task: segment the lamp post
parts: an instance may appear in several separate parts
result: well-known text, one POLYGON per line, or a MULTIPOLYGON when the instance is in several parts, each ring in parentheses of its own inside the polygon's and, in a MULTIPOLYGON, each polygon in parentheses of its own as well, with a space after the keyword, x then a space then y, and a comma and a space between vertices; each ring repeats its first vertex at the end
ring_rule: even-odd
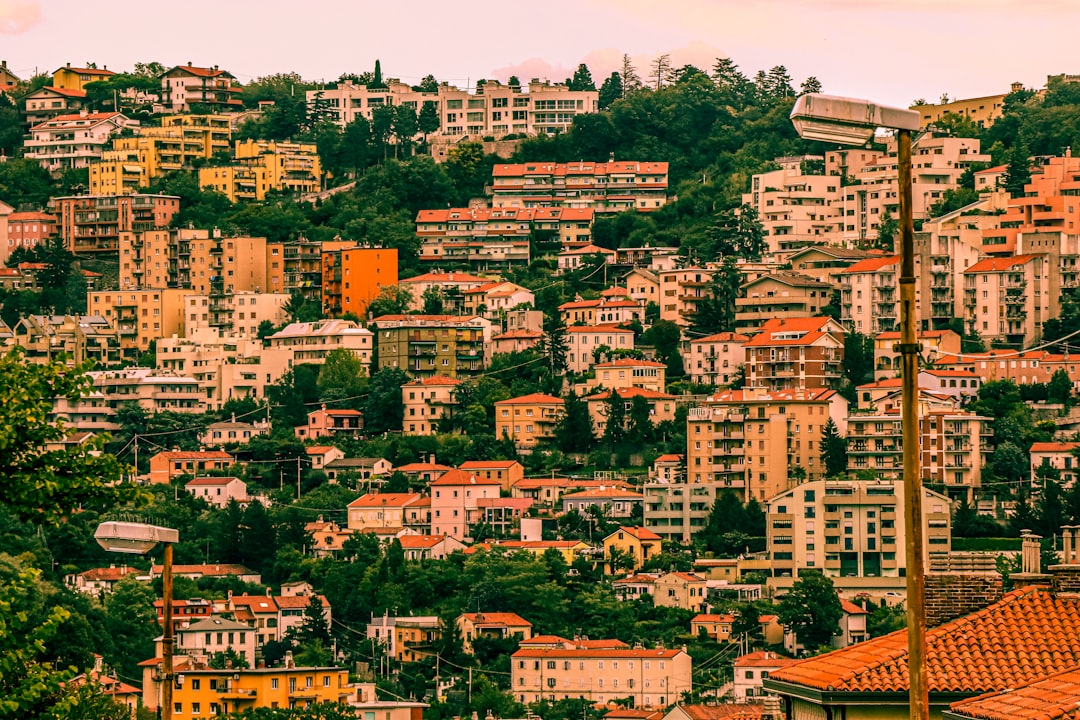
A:
POLYGON ((163 572, 163 606, 164 628, 162 639, 162 660, 163 672, 159 713, 164 720, 170 720, 173 716, 173 663, 174 645, 173 622, 173 576, 172 572, 173 546, 178 540, 178 530, 140 523, 110 521, 101 523, 96 530, 94 536, 99 545, 106 551, 141 555, 151 551, 159 542, 164 545, 163 572))
POLYGON ((803 139, 859 145, 867 144, 879 127, 895 130, 897 140, 899 219, 901 233, 900 320, 901 342, 899 348, 901 354, 903 471, 905 503, 907 618, 909 654, 909 693, 910 715, 913 720, 926 720, 929 715, 926 680, 924 587, 925 578, 919 433, 917 407, 917 379, 919 348, 916 329, 912 189, 912 132, 919 129, 920 113, 906 109, 883 106, 864 100, 807 93, 798 98, 790 116, 796 130, 803 139))

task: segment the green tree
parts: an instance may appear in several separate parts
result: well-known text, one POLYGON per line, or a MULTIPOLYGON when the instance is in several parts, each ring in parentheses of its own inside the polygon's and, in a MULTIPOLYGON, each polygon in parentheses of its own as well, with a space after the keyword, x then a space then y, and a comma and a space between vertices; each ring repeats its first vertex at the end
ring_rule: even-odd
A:
POLYGON ((625 400, 614 390, 610 390, 604 404, 605 408, 605 421, 603 437, 605 442, 613 450, 619 446, 626 437, 626 417, 625 400))
POLYGON ((389 431, 401 431, 404 414, 401 386, 409 381, 409 376, 402 368, 386 367, 378 370, 371 378, 367 401, 365 405, 364 416, 365 433, 377 434, 389 431))
POLYGON ((427 141, 428 135, 439 130, 441 124, 441 120, 436 103, 433 101, 424 101, 418 114, 417 123, 418 130, 423 134, 425 144, 427 141))
POLYGON ((545 316, 544 323, 544 334, 540 344, 541 351, 547 362, 552 388, 557 390, 555 383, 555 378, 567 369, 568 361, 569 345, 566 332, 566 327, 561 314, 557 312, 545 316))
POLYGON ((1060 403, 1064 405, 1066 409, 1072 405, 1073 399, 1073 391, 1072 382, 1068 373, 1064 368, 1058 368, 1053 374, 1048 384, 1048 398, 1051 402, 1060 403))
POLYGON ((822 436, 822 458, 825 465, 825 475, 830 478, 842 475, 847 472, 847 440, 841 434, 830 416, 823 427, 822 436))
POLYGON ((867 620, 867 629, 871 637, 879 637, 906 628, 906 612, 902 605, 891 606, 887 605, 881 605, 874 608, 867 620))
POLYGON ((832 581, 820 572, 803 571, 777 609, 780 621, 786 627, 794 631, 798 639, 808 650, 813 651, 828 645, 839 630, 839 621, 842 615, 840 600, 832 581))
POLYGON ((339 348, 328 352, 318 376, 319 401, 340 408, 362 409, 364 402, 364 397, 367 381, 362 361, 348 349, 339 348))
POLYGON ((412 302, 412 294, 408 287, 402 285, 384 286, 376 297, 367 306, 367 315, 373 319, 385 315, 400 315, 408 312, 412 302))
POLYGON ((900 230, 898 222, 887 209, 882 215, 879 222, 874 247, 889 252, 893 252, 895 247, 895 241, 900 230))
POLYGON ((304 610, 302 622, 298 628, 296 636, 301 644, 316 642, 320 642, 327 646, 331 644, 332 640, 330 632, 330 622, 327 615, 326 608, 320 597, 312 596, 304 610))
POLYGON ((640 447, 646 447, 653 442, 655 435, 655 427, 652 421, 652 412, 648 400, 640 395, 635 395, 631 402, 629 416, 629 438, 632 443, 640 447))
POLYGON ((802 82, 800 89, 800 94, 816 94, 822 92, 822 83, 814 76, 809 76, 802 82))
POLYGON ((567 79, 566 83, 570 90, 575 91, 595 91, 596 89, 589 69, 586 64, 582 63, 576 69, 572 78, 567 79))
POLYGON ((736 265, 735 258, 731 256, 726 256, 720 269, 714 272, 706 289, 706 296, 698 302, 698 308, 692 319, 692 331, 699 337, 705 337, 716 333, 733 331, 735 327, 735 301, 739 296, 742 277, 736 265))
POLYGON ((426 315, 443 315, 445 296, 441 288, 435 285, 430 285, 424 292, 421 297, 422 305, 422 313, 426 315))
POLYGON ((612 72, 610 76, 604 80, 599 90, 598 97, 598 105, 601 110, 608 108, 614 102, 622 98, 623 94, 622 77, 618 72, 612 72))
POLYGON ((592 423, 587 404, 578 397, 574 392, 570 391, 564 398, 564 411, 555 428, 555 442, 559 450, 565 453, 578 453, 587 452, 592 448, 594 435, 592 423))
POLYGON ((855 387, 872 381, 874 362, 874 343, 873 338, 852 330, 843 335, 844 353, 841 368, 845 381, 843 391, 850 401, 854 400, 855 387))
POLYGON ((1010 150, 1007 168, 1003 178, 1003 187, 1012 198, 1022 197, 1025 193, 1025 187, 1031 180, 1030 157, 1027 145, 1020 143, 1010 150))
POLYGON ((739 70, 738 65, 729 58, 717 58, 712 71, 712 77, 713 81, 724 97, 726 104, 736 109, 740 109, 753 102, 755 92, 755 88, 748 78, 739 70))
POLYGON ((407 155, 411 154, 412 140, 419 131, 418 117, 415 109, 408 105, 396 105, 392 126, 392 131, 396 141, 395 156, 397 152, 396 148, 401 147, 405 149, 407 155))

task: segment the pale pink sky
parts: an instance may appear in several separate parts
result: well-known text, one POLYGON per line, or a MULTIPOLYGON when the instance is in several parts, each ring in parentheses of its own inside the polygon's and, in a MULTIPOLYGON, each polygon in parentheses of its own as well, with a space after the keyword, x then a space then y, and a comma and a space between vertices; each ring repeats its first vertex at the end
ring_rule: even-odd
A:
POLYGON ((630 53, 644 78, 650 58, 669 52, 677 66, 689 62, 707 70, 717 56, 731 56, 748 76, 774 65, 784 64, 797 83, 810 74, 819 77, 826 92, 871 98, 884 103, 906 105, 916 98, 967 97, 1006 92, 1011 81, 1041 88, 1048 74, 1080 72, 1075 52, 1075 31, 1080 25, 1080 2, 1065 0, 586 0, 431 2, 427 0, 310 0, 286 3, 279 0, 185 0, 180 3, 149 0, 0 0, 0 56, 19 76, 92 61, 122 71, 138 61, 221 66, 245 82, 262 75, 292 70, 313 81, 370 69, 379 57, 385 76, 414 82, 427 73, 461 86, 483 77, 504 80, 511 74, 562 81, 579 62, 588 62, 597 84, 618 65, 623 53, 630 53))

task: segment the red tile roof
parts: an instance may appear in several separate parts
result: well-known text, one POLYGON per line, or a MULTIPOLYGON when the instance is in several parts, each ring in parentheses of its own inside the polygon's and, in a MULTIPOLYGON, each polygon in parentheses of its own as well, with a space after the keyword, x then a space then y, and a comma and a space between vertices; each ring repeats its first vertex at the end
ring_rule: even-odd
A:
MULTIPOLYGON (((199 574, 208 577, 238 575, 253 575, 258 574, 241 564, 198 564, 194 565, 175 565, 173 571, 175 575, 199 574)), ((161 565, 153 565, 152 570, 152 575, 160 575, 163 569, 161 565)))
POLYGON ((956 715, 987 720, 1080 720, 1080 668, 1074 668, 1062 673, 1048 677, 1025 686, 1000 693, 989 694, 953 703, 949 708, 956 715))
POLYGON ((1068 452, 1080 448, 1080 442, 1036 442, 1030 447, 1030 452, 1068 452))
POLYGON ((136 568, 128 567, 94 568, 81 573, 78 575, 88 581, 99 582, 114 582, 118 581, 128 574, 139 572, 136 568))
POLYGON ((430 282, 439 283, 489 283, 488 279, 477 276, 459 272, 442 273, 436 272, 432 272, 400 280, 400 283, 426 283, 430 282))
POLYGON ((515 460, 478 460, 474 461, 466 461, 459 466, 459 469, 465 470, 470 469, 484 469, 488 468, 499 469, 508 469, 519 463, 515 460))
POLYGON ((185 484, 185 487, 206 487, 223 486, 239 479, 235 477, 200 477, 192 480, 185 484))
MULTIPOLYGON (((644 388, 636 387, 630 387, 626 388, 618 388, 613 391, 622 399, 631 399, 637 397, 643 397, 647 399, 658 400, 668 400, 675 399, 676 396, 644 388)), ((585 400, 605 400, 609 398, 612 391, 603 391, 603 392, 588 396, 585 400)))
POLYGON ((66 97, 85 98, 86 96, 86 91, 80 90, 63 88, 52 86, 46 86, 41 88, 35 92, 44 91, 49 91, 66 97))
POLYGON ((745 704, 698 705, 681 705, 677 706, 692 720, 756 720, 762 717, 765 705, 756 703, 747 703, 745 704))
POLYGON ((745 342, 749 340, 749 336, 737 333, 729 332, 723 332, 693 340, 692 339, 691 344, 700 343, 723 342, 745 342))
POLYGON ((735 667, 785 667, 799 661, 797 659, 778 656, 777 653, 770 651, 757 651, 736 658, 734 662, 735 667))
POLYGON ((495 406, 504 405, 546 404, 553 404, 564 405, 563 399, 542 393, 533 393, 531 394, 496 402, 495 406))
POLYGON ((681 462, 684 456, 677 454, 665 454, 656 458, 655 463, 666 462, 681 462))
POLYGON ((628 367, 649 367, 662 368, 667 366, 663 363, 657 362, 651 360, 627 358, 621 358, 611 361, 597 364, 593 367, 599 369, 605 368, 628 367))
POLYGON ((332 446, 310 446, 305 449, 306 454, 311 455, 322 455, 337 449, 332 446))
POLYGON ((393 507, 404 507, 412 504, 421 498, 420 493, 368 493, 348 504, 348 508, 370 508, 393 507))
POLYGON ((644 527, 626 526, 620 526, 615 532, 611 533, 608 537, 620 531, 625 533, 640 540, 661 540, 660 536, 644 527))
POLYGON ((461 617, 471 622, 475 625, 487 626, 500 625, 511 627, 532 627, 531 623, 515 613, 503 612, 483 612, 479 613, 465 613, 461 617))
POLYGON ((513 653, 511 657, 516 658, 526 657, 533 658, 573 658, 586 657, 624 659, 646 659, 659 658, 664 659, 673 658, 686 651, 675 649, 647 649, 602 648, 565 649, 558 648, 523 648, 513 653))
POLYGON ((1008 257, 990 258, 978 262, 965 270, 965 274, 971 274, 983 272, 997 272, 1009 270, 1013 268, 1027 263, 1041 256, 1038 255, 1028 254, 1008 257))
MULTIPOLYGON (((991 606, 926 631, 927 682, 930 693, 959 692, 975 694, 1016 688, 1080 665, 1080 602, 1074 597, 1055 595, 1045 588, 1026 587, 1010 592, 991 606)), ((772 680, 823 690, 858 693, 906 693, 908 689, 907 654, 907 632, 903 630, 799 662, 770 676, 772 680)))
POLYGON ((170 460, 206 460, 213 459, 232 460, 233 456, 227 452, 221 451, 163 451, 150 458, 164 457, 170 460))
POLYGON ((893 265, 899 264, 900 260, 900 255, 887 255, 889 256, 867 258, 856 263, 842 270, 837 274, 850 274, 872 272, 876 272, 893 265))
POLYGON ((454 386, 461 384, 461 380, 445 376, 437 376, 428 377, 405 383, 406 386, 454 386))
POLYGON ((455 469, 450 469, 430 484, 433 486, 456 486, 479 485, 501 485, 500 481, 496 479, 488 479, 463 470, 455 469))
POLYGON ((454 468, 450 466, 434 463, 417 462, 419 463, 409 463, 392 469, 396 472, 409 473, 436 472, 445 472, 454 468))

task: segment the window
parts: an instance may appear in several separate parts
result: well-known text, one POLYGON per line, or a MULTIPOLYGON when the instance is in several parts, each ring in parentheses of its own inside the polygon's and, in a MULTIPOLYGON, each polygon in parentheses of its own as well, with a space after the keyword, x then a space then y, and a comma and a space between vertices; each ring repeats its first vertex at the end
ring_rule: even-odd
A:
POLYGON ((201 704, 197 702, 192 702, 192 710, 191 715, 199 715, 201 712, 201 704))

